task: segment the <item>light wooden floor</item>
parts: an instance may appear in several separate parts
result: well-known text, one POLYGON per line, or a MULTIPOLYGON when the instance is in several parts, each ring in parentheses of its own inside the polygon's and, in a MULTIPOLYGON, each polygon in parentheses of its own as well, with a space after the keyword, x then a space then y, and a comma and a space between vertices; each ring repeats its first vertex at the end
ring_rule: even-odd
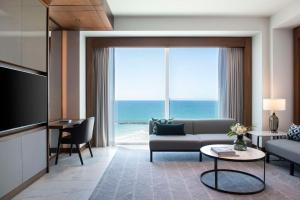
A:
POLYGON ((78 154, 74 153, 70 158, 68 154, 61 154, 58 165, 50 167, 50 173, 45 175, 22 192, 15 197, 14 200, 51 200, 84 200, 89 198, 93 191, 95 187, 101 178, 104 172, 114 155, 116 151, 116 147, 112 147, 108 148, 93 148, 94 157, 91 158, 88 150, 84 150, 83 155, 84 166, 81 166, 78 154))

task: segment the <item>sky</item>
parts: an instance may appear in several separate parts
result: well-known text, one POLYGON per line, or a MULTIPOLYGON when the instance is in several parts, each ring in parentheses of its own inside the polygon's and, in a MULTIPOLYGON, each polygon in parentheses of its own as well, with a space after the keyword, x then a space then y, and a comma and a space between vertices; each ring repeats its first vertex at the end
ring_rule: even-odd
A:
MULTIPOLYGON (((166 86, 165 48, 115 48, 115 100, 164 100, 166 94, 165 90, 166 86)), ((169 96, 171 100, 218 100, 218 48, 169 48, 169 96)))

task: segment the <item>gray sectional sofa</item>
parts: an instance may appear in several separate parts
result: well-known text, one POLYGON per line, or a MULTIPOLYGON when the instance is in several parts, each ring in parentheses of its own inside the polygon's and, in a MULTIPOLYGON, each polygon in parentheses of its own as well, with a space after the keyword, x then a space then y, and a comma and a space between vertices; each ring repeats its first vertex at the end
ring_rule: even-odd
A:
POLYGON ((271 140, 267 141, 265 147, 267 153, 266 158, 268 163, 269 161, 269 156, 270 154, 284 159, 290 162, 290 174, 293 175, 294 175, 294 165, 296 164, 300 165, 300 142, 290 140, 286 139, 279 139, 277 140, 271 140))
MULTIPOLYGON (((173 124, 184 124, 184 131, 187 135, 174 135, 166 136, 156 135, 152 133, 153 129, 153 121, 149 121, 149 134, 150 160, 152 163, 153 157, 153 152, 166 152, 164 151, 179 152, 184 151, 199 152, 199 160, 202 161, 202 155, 199 149, 203 146, 211 144, 232 144, 235 138, 231 138, 227 136, 230 126, 236 121, 232 119, 213 119, 211 120, 174 120, 173 124)), ((250 144, 250 140, 247 138, 244 139, 250 144)))

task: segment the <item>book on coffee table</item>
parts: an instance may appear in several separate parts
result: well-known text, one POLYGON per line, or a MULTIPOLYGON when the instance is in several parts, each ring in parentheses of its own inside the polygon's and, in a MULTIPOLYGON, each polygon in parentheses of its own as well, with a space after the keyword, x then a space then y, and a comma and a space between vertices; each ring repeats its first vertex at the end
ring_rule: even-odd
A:
POLYGON ((236 154, 236 153, 233 149, 232 147, 211 147, 211 150, 219 156, 235 156, 236 154))

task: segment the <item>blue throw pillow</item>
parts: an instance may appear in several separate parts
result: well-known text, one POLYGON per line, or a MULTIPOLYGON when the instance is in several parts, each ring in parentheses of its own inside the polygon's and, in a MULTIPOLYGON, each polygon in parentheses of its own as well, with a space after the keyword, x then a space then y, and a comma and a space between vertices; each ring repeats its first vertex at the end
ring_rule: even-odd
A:
POLYGON ((184 128, 184 124, 157 124, 157 131, 156 135, 185 135, 184 128))
POLYGON ((157 125, 160 124, 173 124, 173 119, 158 119, 152 118, 152 133, 155 134, 157 133, 157 125))
POLYGON ((287 135, 289 140, 298 141, 300 141, 300 126, 298 125, 292 124, 289 128, 288 133, 287 135))

